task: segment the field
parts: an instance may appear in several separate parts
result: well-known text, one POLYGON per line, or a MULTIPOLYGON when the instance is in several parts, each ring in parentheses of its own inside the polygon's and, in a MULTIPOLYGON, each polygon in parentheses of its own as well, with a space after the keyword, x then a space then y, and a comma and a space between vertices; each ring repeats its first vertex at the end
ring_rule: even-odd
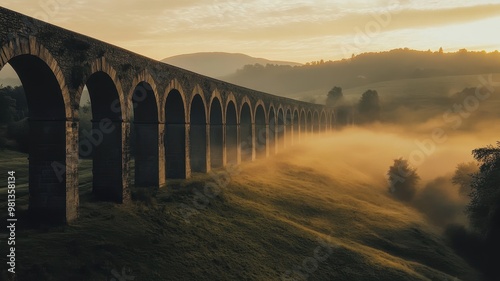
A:
MULTIPOLYGON (((393 199, 387 190, 385 173, 392 160, 411 148, 412 139, 398 139, 393 134, 353 129, 313 140, 287 150, 275 157, 208 174, 196 174, 192 179, 184 181, 169 181, 167 188, 159 190, 133 190, 134 202, 124 205, 93 201, 91 195, 91 163, 87 159, 80 164, 80 219, 69 226, 52 226, 28 223, 25 215, 21 215, 17 235, 17 264, 18 280, 273 280, 479 280, 476 272, 455 254, 441 235, 443 228, 433 225, 418 211, 393 199), (393 149, 388 154, 388 144, 395 141, 402 143, 401 148, 393 149)), ((3 150, 0 162, 0 171, 15 170, 19 182, 27 178, 27 155, 3 150)), ((456 163, 470 159, 470 152, 459 147, 453 159, 442 158, 441 168, 452 170, 456 163)), ((20 182, 18 186, 18 203, 27 208, 27 185, 20 182)), ((435 177, 435 168, 421 169, 424 182, 435 177)), ((446 156, 454 142, 450 141, 449 146, 434 156, 446 156)), ((0 247, 2 253, 6 253, 6 244, 3 240, 0 247)), ((6 198, 5 189, 0 189, 0 196, 6 198)), ((7 209, 3 199, 0 209, 7 209)), ((471 146, 478 144, 476 139, 471 146)))

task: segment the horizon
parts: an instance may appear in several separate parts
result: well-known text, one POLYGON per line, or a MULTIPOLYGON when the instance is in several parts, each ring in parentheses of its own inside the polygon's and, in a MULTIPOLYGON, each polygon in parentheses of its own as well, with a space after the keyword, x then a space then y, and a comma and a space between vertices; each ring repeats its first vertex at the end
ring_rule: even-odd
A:
POLYGON ((445 52, 454 52, 464 48, 470 51, 492 51, 500 49, 500 39, 487 35, 495 32, 494 27, 500 24, 500 2, 484 0, 471 4, 466 1, 435 3, 429 0, 421 4, 406 0, 373 2, 362 0, 346 3, 342 1, 279 2, 262 4, 258 1, 239 3, 232 1, 219 1, 212 3, 196 0, 187 2, 177 1, 168 4, 152 1, 138 3, 122 2, 101 3, 93 5, 91 1, 56 1, 51 4, 33 1, 19 2, 8 0, 2 6, 10 9, 124 48, 136 53, 158 60, 178 55, 203 52, 242 53, 256 58, 303 63, 322 60, 340 60, 356 54, 402 48, 418 50, 438 50, 441 46, 445 52))

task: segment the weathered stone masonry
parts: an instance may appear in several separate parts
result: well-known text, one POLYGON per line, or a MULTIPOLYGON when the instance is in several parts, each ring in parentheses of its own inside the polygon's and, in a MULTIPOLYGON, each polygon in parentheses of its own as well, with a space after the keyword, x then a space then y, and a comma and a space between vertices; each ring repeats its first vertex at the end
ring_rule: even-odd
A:
POLYGON ((94 143, 85 149, 93 151, 93 192, 97 199, 121 203, 129 200, 130 124, 134 121, 136 142, 135 186, 160 186, 165 184, 167 178, 189 178, 192 172, 206 172, 211 169, 271 155, 311 134, 333 129, 334 113, 330 108, 264 93, 223 82, 147 58, 115 46, 51 25, 0 7, 0 70, 7 62, 16 70, 24 86, 28 102, 30 130, 29 174, 30 210, 42 219, 54 219, 67 222, 78 217, 78 150, 79 104, 83 89, 86 85, 91 96, 93 132, 89 132, 94 143))

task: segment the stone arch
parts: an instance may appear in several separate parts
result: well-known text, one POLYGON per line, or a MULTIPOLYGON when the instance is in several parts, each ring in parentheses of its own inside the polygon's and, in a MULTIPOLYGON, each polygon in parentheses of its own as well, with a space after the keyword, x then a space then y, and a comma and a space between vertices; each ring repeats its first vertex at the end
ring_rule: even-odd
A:
POLYGON ((249 161, 253 160, 254 151, 253 122, 254 118, 250 100, 245 96, 244 96, 239 107, 240 121, 240 143, 241 157, 241 161, 249 161))
POLYGON ((78 100, 81 98, 83 89, 86 85, 89 93, 92 111, 92 132, 85 137, 80 143, 80 155, 85 156, 91 156, 93 160, 92 193, 96 199, 121 203, 128 199, 129 195, 128 186, 128 179, 124 178, 128 168, 128 158, 122 157, 127 153, 126 149, 128 142, 124 144, 123 140, 128 138, 129 128, 129 123, 124 123, 124 121, 130 121, 131 114, 127 110, 128 101, 126 103, 120 81, 112 66, 107 63, 105 58, 102 57, 93 61, 90 65, 90 71, 79 86, 77 93, 78 100), (90 148, 85 151, 85 147, 90 148))
POLYGON ((177 79, 174 79, 169 82, 164 92, 163 98, 161 101, 161 107, 166 109, 166 103, 168 99, 170 93, 174 92, 178 93, 181 99, 183 106, 182 111, 184 112, 184 116, 183 117, 185 123, 188 118, 188 104, 185 91, 181 84, 177 79))
POLYGON ((226 110, 224 113, 224 123, 227 123, 227 109, 230 102, 232 102, 235 108, 234 107, 236 114, 236 121, 237 125, 239 122, 239 118, 238 103, 236 98, 232 92, 229 92, 226 96, 224 107, 226 110))
MULTIPOLYGON (((113 117, 119 120, 126 121, 130 121, 131 113, 126 109, 130 108, 127 101, 124 96, 124 93, 120 79, 118 78, 116 70, 110 65, 106 61, 105 57, 101 57, 91 62, 90 66, 90 70, 89 74, 85 76, 82 82, 77 89, 76 96, 77 103, 79 102, 82 95, 83 89, 90 79, 96 74, 101 75, 102 73, 106 74, 113 83, 115 88, 118 95, 117 99, 114 100, 111 109, 115 116, 113 117)), ((94 105, 91 109, 94 110, 94 105)), ((96 85, 97 88, 100 85, 96 85)), ((86 87, 89 88, 89 85, 86 87)), ((102 109, 103 111, 106 109, 102 109)), ((89 91, 90 94, 90 88, 89 91)))
POLYGON ((162 108, 164 108, 164 129, 165 173, 167 178, 188 178, 190 174, 187 158, 187 148, 186 144, 187 132, 186 122, 187 118, 186 114, 187 110, 186 97, 184 90, 178 81, 175 79, 170 81, 170 82, 166 88, 162 104, 162 108))
MULTIPOLYGON (((264 102, 260 99, 258 100, 257 100, 253 108, 253 116, 255 117, 258 106, 261 106, 263 110, 264 114, 264 119, 266 122, 267 125, 268 113, 266 110, 266 107, 264 102)), ((254 118, 253 120, 254 124, 256 120, 254 118)))
POLYGON ((293 139, 294 143, 298 143, 299 142, 300 134, 299 115, 299 112, 297 108, 294 108, 293 113, 293 139))
POLYGON ((326 132, 328 125, 326 114, 326 111, 324 110, 323 109, 321 113, 320 124, 320 132, 326 132))
POLYGON ((17 37, 3 45, 0 50, 0 70, 3 69, 4 65, 8 63, 14 58, 25 55, 30 55, 37 58, 45 63, 45 64, 51 71, 59 86, 61 92, 64 108, 65 119, 70 120, 74 117, 75 112, 71 106, 72 102, 66 82, 64 73, 60 67, 58 62, 53 56, 43 45, 39 43, 35 37, 31 36, 29 38, 17 37))
POLYGON ((222 108, 222 99, 220 93, 216 90, 213 91, 208 108, 209 112, 210 138, 210 160, 211 168, 218 168, 223 166, 223 153, 223 129, 224 111, 222 108))
POLYGON ((312 127, 313 127, 312 129, 313 133, 319 133, 320 123, 319 118, 319 114, 317 110, 314 110, 313 114, 312 127))
POLYGON ((128 104, 131 108, 128 109, 131 113, 134 109, 134 102, 140 105, 144 100, 142 95, 136 95, 137 86, 142 83, 146 83, 141 91, 146 91, 148 95, 150 93, 154 95, 154 101, 156 105, 156 114, 158 122, 164 122, 163 110, 161 105, 159 91, 156 82, 152 76, 151 76, 147 70, 144 70, 137 75, 134 79, 128 96, 130 100, 128 104))
POLYGON ((72 107, 72 100, 65 80, 65 76, 58 63, 47 49, 37 42, 36 38, 31 36, 28 38, 16 37, 0 47, 0 70, 8 62, 16 72, 22 82, 28 104, 29 143, 28 147, 29 159, 29 214, 43 221, 69 222, 77 218, 79 199, 78 189, 77 166, 78 152, 76 148, 77 140, 74 136, 78 133, 78 125, 74 122, 75 112, 72 107))
POLYGON ((135 186, 144 187, 158 187, 165 183, 164 174, 163 157, 159 156, 164 154, 163 146, 160 146, 160 140, 163 134, 163 128, 160 134, 159 120, 164 118, 160 115, 159 99, 156 84, 152 77, 144 70, 134 78, 129 97, 130 112, 133 112, 133 120, 131 132, 131 150, 135 158, 135 186))
POLYGON ((293 122, 292 113, 290 106, 288 106, 286 107, 285 116, 285 144, 286 146, 290 146, 292 143, 293 134, 292 129, 293 129, 292 122, 293 122))
POLYGON ((200 97, 203 104, 203 106, 205 115, 204 117, 207 122, 209 118, 208 113, 208 109, 209 105, 206 99, 203 89, 198 85, 196 85, 191 93, 190 99, 188 105, 189 105, 188 109, 189 109, 187 117, 188 117, 188 123, 191 123, 191 119, 190 119, 192 115, 191 112, 191 105, 194 99, 198 96, 200 97))
POLYGON ((282 105, 280 105, 278 111, 277 117, 278 127, 278 148, 281 149, 285 148, 285 110, 282 105))
POLYGON ((207 158, 208 151, 207 146, 208 143, 207 138, 207 107, 203 92, 200 92, 201 88, 196 88, 191 97, 189 109, 189 151, 190 151, 189 155, 191 171, 196 172, 207 172, 209 168, 207 158))
POLYGON ((267 132, 267 128, 266 124, 267 122, 267 118, 266 109, 264 104, 260 99, 255 106, 254 112, 255 120, 254 118, 255 130, 255 135, 256 139, 255 144, 256 144, 255 149, 256 157, 261 158, 266 156, 267 151, 266 146, 267 148, 267 138, 268 140, 267 132))
POLYGON ((269 155, 273 155, 276 154, 277 141, 278 127, 277 123, 276 112, 274 104, 271 101, 271 103, 268 110, 268 119, 267 121, 269 125, 268 134, 268 145, 269 155))
POLYGON ((307 130, 307 119, 306 112, 304 108, 302 108, 300 112, 300 138, 302 139, 306 136, 307 130))
POLYGON ((307 124, 306 125, 307 129, 306 130, 308 134, 311 134, 313 131, 313 119, 312 112, 309 108, 309 110, 307 110, 307 116, 306 120, 307 124))
POLYGON ((236 99, 232 93, 229 93, 226 98, 224 114, 225 120, 224 120, 226 128, 226 141, 225 145, 226 153, 226 160, 228 164, 238 164, 238 124, 239 120, 238 115, 237 104, 236 99))

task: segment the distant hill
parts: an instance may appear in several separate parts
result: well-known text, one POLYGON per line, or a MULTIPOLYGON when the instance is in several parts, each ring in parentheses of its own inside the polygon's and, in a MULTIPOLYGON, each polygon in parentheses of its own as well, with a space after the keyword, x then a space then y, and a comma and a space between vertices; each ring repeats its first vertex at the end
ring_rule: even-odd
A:
POLYGON ((352 58, 338 61, 317 62, 299 66, 247 65, 236 72, 220 79, 239 85, 274 94, 307 100, 311 98, 307 93, 311 93, 315 96, 319 93, 326 96, 327 92, 334 86, 339 86, 346 90, 385 81, 396 81, 402 79, 415 79, 452 76, 471 75, 490 73, 500 73, 500 53, 496 51, 491 53, 481 52, 469 52, 462 50, 455 53, 445 53, 426 51, 418 51, 406 49, 396 49, 386 52, 361 54, 352 58))
POLYGON ((260 64, 262 65, 271 64, 295 66, 301 65, 300 63, 283 61, 274 61, 261 58, 257 58, 242 54, 236 53, 212 52, 200 52, 202 53, 184 54, 163 59, 162 62, 163 62, 189 70, 201 74, 211 77, 217 78, 235 73, 239 69, 246 65, 260 64))

